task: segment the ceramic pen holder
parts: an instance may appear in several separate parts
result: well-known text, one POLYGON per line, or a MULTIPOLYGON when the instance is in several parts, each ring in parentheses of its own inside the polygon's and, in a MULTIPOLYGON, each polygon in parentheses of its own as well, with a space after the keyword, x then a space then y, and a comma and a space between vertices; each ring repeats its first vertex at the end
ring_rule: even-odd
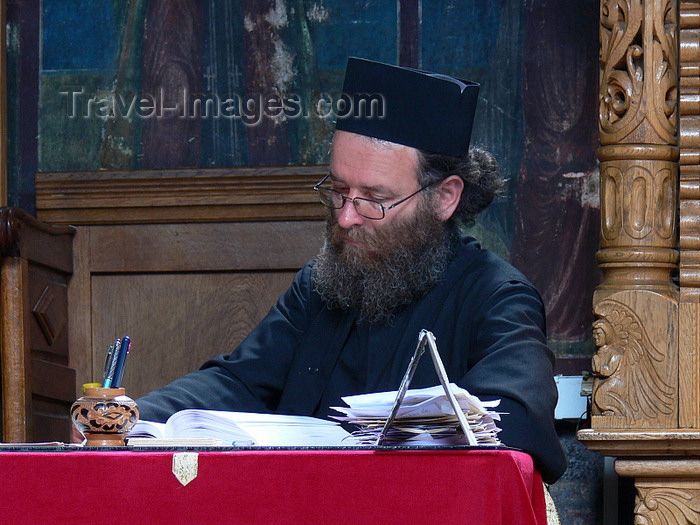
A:
POLYGON ((84 395, 75 401, 71 408, 71 418, 73 422, 86 439, 86 446, 124 446, 127 433, 131 430, 138 420, 139 414, 138 406, 134 400, 125 395, 125 388, 87 388, 84 395))

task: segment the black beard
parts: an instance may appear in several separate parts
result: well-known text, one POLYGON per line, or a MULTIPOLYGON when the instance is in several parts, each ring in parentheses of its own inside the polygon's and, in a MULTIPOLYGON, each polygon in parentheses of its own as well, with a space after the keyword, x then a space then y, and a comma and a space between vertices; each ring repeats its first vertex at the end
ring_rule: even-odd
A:
POLYGON ((347 230, 340 227, 330 211, 326 222, 325 243, 319 254, 313 278, 316 290, 331 309, 358 310, 360 320, 376 323, 390 319, 397 309, 428 293, 442 277, 451 255, 448 230, 444 223, 435 215, 427 199, 421 203, 412 217, 399 221, 379 230, 368 232, 356 227, 347 230), (349 239, 362 245, 357 247, 346 244, 343 239, 349 239))

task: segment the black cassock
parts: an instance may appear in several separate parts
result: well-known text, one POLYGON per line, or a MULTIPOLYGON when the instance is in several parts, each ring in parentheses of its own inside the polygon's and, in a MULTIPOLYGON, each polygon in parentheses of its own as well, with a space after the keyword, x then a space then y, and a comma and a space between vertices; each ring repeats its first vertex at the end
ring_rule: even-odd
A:
MULTIPOLYGON (((545 481, 553 482, 562 475, 567 465, 554 425, 553 415, 558 395, 553 377, 553 355, 546 345, 544 308, 539 294, 519 271, 487 250, 483 250, 473 238, 461 237, 443 280, 430 293, 399 312, 388 322, 373 324, 357 321, 356 313, 327 309, 312 283, 313 261, 299 271, 290 287, 260 323, 232 353, 211 359, 201 368, 137 400, 143 420, 165 421, 170 414, 187 407, 255 412, 270 412, 328 417, 331 406, 342 406, 341 395, 397 390, 417 343, 422 328, 432 332, 450 380, 484 400, 499 398, 501 415, 499 439, 506 445, 530 452, 545 481)), ((433 386, 439 383, 431 358, 424 355, 409 387, 413 388, 433 386)))

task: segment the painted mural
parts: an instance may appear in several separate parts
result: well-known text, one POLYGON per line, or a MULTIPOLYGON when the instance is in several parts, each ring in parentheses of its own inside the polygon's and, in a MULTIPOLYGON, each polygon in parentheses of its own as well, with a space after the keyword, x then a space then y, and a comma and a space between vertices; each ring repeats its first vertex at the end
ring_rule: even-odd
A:
POLYGON ((10 2, 10 8, 39 18, 35 71, 21 69, 21 35, 11 42, 9 67, 18 73, 9 86, 22 112, 10 104, 11 144, 11 198, 31 208, 33 171, 190 168, 311 164, 326 164, 344 70, 349 55, 446 73, 482 83, 472 142, 495 153, 509 182, 506 194, 480 217, 473 233, 488 246, 520 267, 536 284, 547 304, 549 336, 558 355, 592 353, 590 304, 593 288, 599 277, 594 257, 598 241, 598 223, 595 104, 597 76, 597 2, 593 0, 373 0, 359 1, 337 0, 46 0, 31 6, 10 2))
MULTIPOLYGON (((484 113, 493 105, 520 110, 520 25, 524 9, 516 2, 486 2, 475 0, 430 2, 430 8, 419 11, 416 0, 395 2, 327 0, 323 2, 238 0, 168 0, 100 2, 100 10, 90 0, 68 0, 42 3, 40 170, 49 171, 68 169, 81 170, 325 163, 347 56, 351 55, 439 71, 481 81, 484 113), (492 62, 509 66, 509 70, 491 71, 492 62), (465 36, 466 21, 478 31, 465 36), (86 11, 91 13, 89 25, 84 23, 86 11), (511 85, 503 89, 505 79, 511 85)), ((511 131, 522 138, 522 126, 511 131)))

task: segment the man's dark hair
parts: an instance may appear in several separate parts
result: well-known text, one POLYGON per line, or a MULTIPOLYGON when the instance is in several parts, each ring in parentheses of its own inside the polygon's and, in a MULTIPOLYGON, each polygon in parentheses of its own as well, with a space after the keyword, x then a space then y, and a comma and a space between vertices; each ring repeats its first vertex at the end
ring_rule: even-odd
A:
POLYGON ((418 159, 420 171, 418 177, 419 183, 423 186, 433 184, 453 175, 458 175, 464 182, 464 187, 458 207, 450 220, 458 222, 465 226, 470 226, 474 224, 476 215, 489 206, 496 196, 500 193, 505 181, 499 175, 497 162, 491 153, 473 146, 466 155, 459 157, 419 151, 418 159))

